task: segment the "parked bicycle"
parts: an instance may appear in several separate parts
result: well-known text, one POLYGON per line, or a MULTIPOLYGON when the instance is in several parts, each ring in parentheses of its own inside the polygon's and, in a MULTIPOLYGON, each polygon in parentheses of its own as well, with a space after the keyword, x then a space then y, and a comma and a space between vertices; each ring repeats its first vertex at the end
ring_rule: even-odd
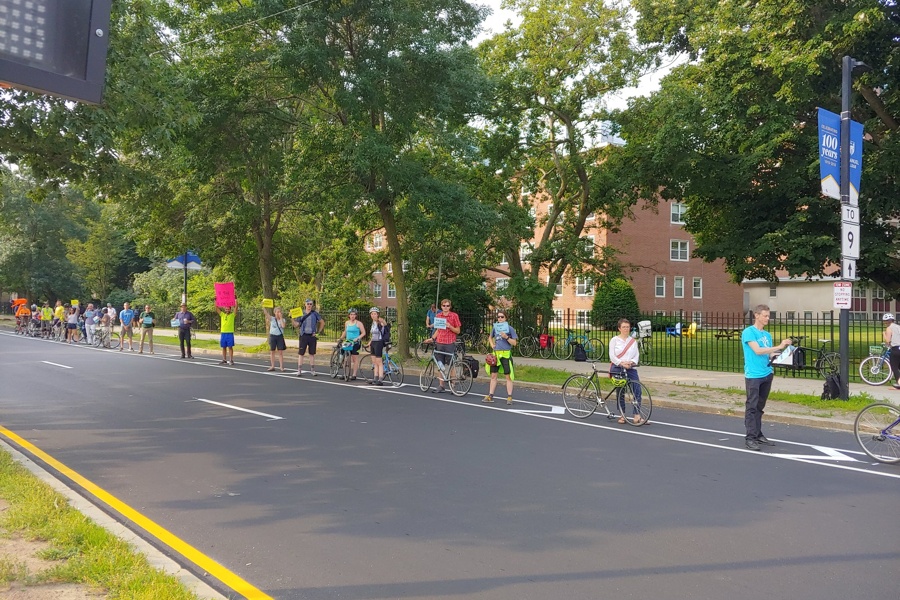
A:
POLYGON ((837 352, 829 351, 826 345, 832 341, 829 339, 819 339, 821 346, 817 348, 800 346, 801 342, 807 336, 789 336, 793 345, 797 347, 796 352, 803 352, 803 360, 801 365, 790 367, 796 369, 811 370, 815 369, 822 378, 839 373, 840 363, 840 356, 837 352), (809 366, 811 358, 816 357, 813 366, 809 366))
POLYGON ((599 360, 603 357, 605 346, 603 342, 596 338, 588 338, 588 332, 576 335, 572 329, 566 328, 567 337, 564 343, 553 345, 553 352, 556 357, 561 360, 567 360, 573 356, 575 344, 581 344, 584 348, 588 361, 599 360))
POLYGON ((525 333, 520 335, 515 350, 521 357, 532 357, 540 349, 540 339, 535 327, 530 326, 525 328, 525 333))
POLYGON ((609 419, 619 419, 619 423, 626 423, 633 426, 641 426, 649 420, 652 412, 652 399, 649 390, 640 382, 628 380, 625 373, 612 374, 608 380, 612 383, 612 387, 604 398, 600 396, 600 374, 610 374, 598 368, 599 360, 590 361, 593 371, 589 377, 582 374, 571 375, 562 386, 563 398, 566 409, 572 416, 583 419, 589 417, 599 409, 609 419), (614 405, 609 399, 615 394, 614 405))
MULTIPOLYGON (((434 382, 438 370, 453 395, 457 396, 465 396, 471 388, 473 380, 473 374, 468 364, 456 353, 450 354, 434 351, 427 366, 421 371, 419 386, 422 391, 428 391, 434 382)), ((462 347, 458 344, 457 348, 462 347)))
POLYGON ((882 344, 880 353, 873 353, 872 350, 879 347, 874 346, 870 347, 870 356, 861 361, 859 367, 859 373, 861 378, 868 384, 877 386, 882 385, 892 379, 892 371, 890 363, 890 346, 886 344, 882 344))
MULTIPOLYGON (((398 363, 391 357, 389 352, 393 344, 388 343, 384 346, 382 359, 384 368, 384 381, 388 382, 394 387, 399 387, 403 384, 404 374, 402 365, 398 363)), ((359 369, 359 373, 369 384, 375 381, 374 367, 374 360, 379 360, 370 354, 360 358, 359 369)), ((365 350, 369 351, 368 345, 365 350)))
POLYGON ((95 329, 93 343, 95 347, 110 349, 116 349, 119 345, 119 338, 117 335, 113 335, 111 327, 98 325, 95 329))
POLYGON ((870 457, 879 462, 891 464, 900 463, 900 408, 892 404, 886 403, 874 403, 862 409, 855 419, 854 430, 857 440, 863 451, 870 457))
POLYGON ((353 347, 353 342, 344 342, 344 345, 339 344, 335 346, 332 352, 329 363, 329 373, 332 378, 337 378, 340 376, 344 381, 349 381, 351 377, 351 368, 352 364, 351 355, 351 351, 353 347))

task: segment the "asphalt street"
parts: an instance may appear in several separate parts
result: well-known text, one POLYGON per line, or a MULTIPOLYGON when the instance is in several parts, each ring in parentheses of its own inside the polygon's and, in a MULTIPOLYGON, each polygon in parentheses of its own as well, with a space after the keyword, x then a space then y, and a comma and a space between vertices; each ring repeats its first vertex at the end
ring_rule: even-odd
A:
MULTIPOLYGON (((481 404, 487 384, 483 374, 466 398, 420 392, 416 379, 398 389, 264 371, 269 363, 241 359, 236 366, 219 366, 215 357, 182 360, 174 354, 145 355, 72 346, 0 333, 0 424, 257 588, 246 597, 292 599, 471 598, 498 600, 573 598, 757 599, 761 597, 819 600, 895 596, 900 586, 900 521, 897 517, 900 468, 867 462, 851 434, 780 424, 766 424, 764 433, 778 445, 759 454, 745 450, 740 418, 655 408, 649 425, 635 429, 596 415, 582 422, 565 414, 558 394, 516 389, 514 406, 481 404)), ((178 558, 178 548, 156 539, 156 544, 178 558)), ((186 567, 204 571, 182 555, 186 567)), ((226 581, 216 586, 228 596, 226 581)))

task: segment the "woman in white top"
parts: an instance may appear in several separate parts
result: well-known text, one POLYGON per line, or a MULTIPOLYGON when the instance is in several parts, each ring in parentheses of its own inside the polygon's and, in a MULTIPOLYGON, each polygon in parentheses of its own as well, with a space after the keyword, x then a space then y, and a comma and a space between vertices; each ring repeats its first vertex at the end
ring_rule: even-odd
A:
MULTIPOLYGON (((628 319, 620 318, 617 325, 618 335, 610 340, 608 348, 611 361, 610 373, 614 375, 624 373, 628 381, 640 382, 637 367, 639 363, 639 352, 635 338, 630 336, 631 325, 628 319)), ((624 401, 624 395, 619 402, 620 417, 618 422, 623 425, 626 419, 624 401)), ((641 386, 631 386, 638 408, 641 402, 641 386)), ((636 413, 631 417, 635 423, 639 423, 641 419, 640 413, 636 413)))
POLYGON ((270 358, 270 367, 268 371, 275 371, 275 357, 277 352, 280 371, 284 372, 283 359, 283 353, 286 348, 284 333, 285 320, 283 316, 281 307, 275 307, 271 316, 265 308, 263 309, 267 322, 269 336, 270 358))
POLYGON ((884 343, 890 347, 890 362, 893 375, 897 381, 892 385, 896 389, 900 389, 900 326, 895 321, 895 316, 891 313, 887 313, 883 315, 883 322, 885 325, 883 336, 884 343))

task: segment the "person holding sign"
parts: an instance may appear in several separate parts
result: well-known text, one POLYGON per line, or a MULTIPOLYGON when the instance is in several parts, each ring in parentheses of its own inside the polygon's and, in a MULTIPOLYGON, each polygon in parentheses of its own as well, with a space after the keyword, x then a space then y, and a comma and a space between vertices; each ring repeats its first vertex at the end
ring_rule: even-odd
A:
POLYGON ((345 329, 340 339, 341 342, 346 341, 350 343, 349 351, 351 358, 351 373, 350 380, 356 380, 358 371, 359 355, 362 340, 365 336, 365 331, 364 327, 357 319, 357 311, 354 307, 348 310, 348 319, 345 323, 345 329))
POLYGON ((174 315, 172 322, 173 326, 177 327, 181 354, 181 358, 193 359, 191 348, 191 328, 195 321, 195 318, 192 312, 188 311, 185 303, 180 304, 180 311, 174 315), (185 345, 188 351, 185 354, 185 345))
POLYGON ((492 403, 497 384, 499 371, 502 366, 506 379, 507 405, 513 405, 512 393, 513 389, 513 369, 511 353, 512 349, 517 343, 517 335, 515 329, 508 324, 505 311, 498 311, 497 316, 497 322, 494 323, 489 340, 495 359, 489 363, 490 376, 489 393, 482 401, 486 403, 492 403))
MULTIPOLYGON (((455 353, 455 343, 458 335, 461 331, 461 322, 458 315, 451 311, 451 301, 444 298, 441 302, 441 311, 435 317, 433 323, 435 331, 431 339, 436 343, 434 352, 438 358, 439 362, 449 361, 449 357, 455 353), (439 357, 443 356, 443 361, 439 357)), ((440 383, 434 393, 442 393, 446 390, 443 375, 443 369, 438 369, 438 375, 440 383)))
POLYGON ((301 377, 303 359, 308 350, 310 358, 309 363, 309 369, 313 377, 317 375, 315 368, 315 358, 317 346, 318 335, 324 328, 325 324, 324 320, 314 307, 314 301, 306 298, 302 316, 292 319, 292 324, 299 330, 299 347, 298 356, 297 377, 301 377))
POLYGON ((771 390, 774 371, 769 359, 778 355, 792 343, 790 339, 783 339, 778 347, 773 347, 771 335, 764 329, 770 319, 770 310, 767 305, 761 304, 753 309, 754 323, 742 331, 741 340, 743 350, 746 394, 745 413, 745 426, 746 430, 745 443, 747 449, 758 452, 762 445, 774 446, 775 444, 766 438, 761 432, 761 421, 768 396, 771 390))
POLYGON ((286 344, 284 336, 284 330, 285 320, 284 320, 281 307, 275 307, 271 316, 265 306, 263 311, 266 318, 269 334, 270 360, 270 367, 267 371, 275 371, 275 357, 277 352, 280 371, 284 373, 283 358, 283 353, 286 348, 286 344))
POLYGON ((149 353, 154 355, 153 342, 153 333, 156 322, 154 313, 151 309, 151 307, 148 303, 139 317, 139 323, 141 327, 141 335, 139 347, 139 354, 143 353, 145 338, 149 338, 149 353))
MULTIPOLYGON (((640 382, 637 367, 639 363, 639 350, 635 338, 631 336, 631 325, 629 320, 625 318, 620 318, 617 323, 618 335, 613 337, 608 344, 611 363, 610 368, 610 375, 624 374, 628 381, 640 382)), ((624 400, 624 395, 619 402, 620 417, 618 423, 625 424, 626 420, 624 400)), ((637 385, 631 387, 638 407, 641 402, 641 386, 637 385)), ((639 413, 631 416, 637 425, 642 421, 639 413)))
POLYGON ((237 300, 234 298, 234 308, 231 306, 215 307, 217 313, 220 317, 220 345, 223 357, 219 364, 229 364, 229 352, 230 354, 230 364, 234 366, 234 348, 235 342, 234 338, 235 324, 237 305, 237 300))

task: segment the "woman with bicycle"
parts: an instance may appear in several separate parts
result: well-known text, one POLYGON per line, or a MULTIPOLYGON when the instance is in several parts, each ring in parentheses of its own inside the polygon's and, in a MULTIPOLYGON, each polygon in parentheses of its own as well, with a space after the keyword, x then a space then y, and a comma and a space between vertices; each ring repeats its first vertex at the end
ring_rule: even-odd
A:
MULTIPOLYGON (((630 335, 631 329, 630 321, 625 318, 620 318, 617 323, 618 335, 613 337, 609 343, 609 353, 611 362, 610 369, 610 376, 624 375, 629 382, 640 382, 637 367, 639 363, 639 352, 636 339, 630 335)), ((637 408, 641 402, 641 385, 632 386, 637 408)), ((620 401, 620 409, 621 415, 617 423, 626 424, 625 406, 620 401)), ((640 423, 641 419, 640 413, 636 413, 632 417, 634 423, 640 423)))
POLYGON ((507 400, 507 405, 513 405, 512 393, 513 389, 513 369, 511 353, 512 349, 518 342, 518 337, 514 328, 507 323, 507 316, 505 311, 499 311, 496 316, 498 321, 493 325, 489 341, 492 352, 493 360, 486 358, 491 375, 488 393, 482 401, 486 403, 492 403, 497 384, 499 370, 502 366, 506 378, 507 400))
POLYGON ((373 372, 373 378, 371 384, 377 386, 382 386, 384 377, 384 367, 383 352, 385 344, 387 323, 384 319, 380 317, 380 310, 377 306, 370 308, 370 315, 372 322, 370 330, 370 337, 369 350, 372 356, 373 372))
MULTIPOLYGON (((357 311, 354 307, 348 310, 348 319, 345 323, 345 329, 340 338, 341 342, 346 341, 351 344, 345 352, 349 352, 351 360, 351 370, 349 380, 357 380, 359 360, 359 351, 361 347, 361 342, 365 335, 365 331, 364 327, 357 319, 357 311)), ((376 363, 381 361, 372 361, 376 363)), ((341 375, 342 380, 344 375, 341 375)))
POLYGON ((887 313, 883 315, 883 320, 885 327, 883 334, 884 343, 890 347, 890 363, 893 375, 896 380, 892 388, 900 390, 900 326, 895 321, 895 316, 891 313, 887 313))

